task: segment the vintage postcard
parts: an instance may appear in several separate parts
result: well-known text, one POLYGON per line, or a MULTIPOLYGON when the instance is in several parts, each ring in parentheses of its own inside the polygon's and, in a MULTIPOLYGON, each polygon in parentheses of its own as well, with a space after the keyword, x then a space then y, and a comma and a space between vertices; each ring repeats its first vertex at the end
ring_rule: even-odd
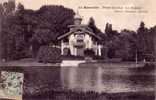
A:
POLYGON ((156 23, 156 0, 0 0, 0 100, 156 100, 156 23))

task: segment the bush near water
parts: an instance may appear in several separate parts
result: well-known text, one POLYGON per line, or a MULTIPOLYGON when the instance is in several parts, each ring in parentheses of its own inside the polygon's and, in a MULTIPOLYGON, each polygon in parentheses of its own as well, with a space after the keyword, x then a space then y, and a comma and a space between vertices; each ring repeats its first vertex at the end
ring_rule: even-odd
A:
POLYGON ((48 63, 54 63, 61 62, 61 58, 60 60, 61 56, 61 50, 60 49, 56 47, 42 46, 41 46, 37 55, 37 59, 39 62, 48 63))

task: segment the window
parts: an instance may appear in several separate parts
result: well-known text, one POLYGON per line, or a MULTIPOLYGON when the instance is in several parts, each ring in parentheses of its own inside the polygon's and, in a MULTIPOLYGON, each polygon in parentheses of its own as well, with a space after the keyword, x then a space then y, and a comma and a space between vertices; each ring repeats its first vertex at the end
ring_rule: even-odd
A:
POLYGON ((75 36, 77 37, 75 38, 83 40, 84 36, 85 35, 79 35, 81 34, 75 36))
POLYGON ((77 42, 83 42, 83 40, 81 39, 77 39, 77 42))

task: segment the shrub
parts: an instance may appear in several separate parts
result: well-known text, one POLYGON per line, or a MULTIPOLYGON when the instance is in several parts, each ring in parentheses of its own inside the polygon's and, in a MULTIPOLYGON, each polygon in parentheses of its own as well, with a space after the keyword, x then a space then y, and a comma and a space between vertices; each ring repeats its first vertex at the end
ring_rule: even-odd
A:
POLYGON ((91 49, 85 49, 84 51, 84 55, 89 57, 93 57, 95 54, 95 52, 91 49))
POLYGON ((108 47, 104 46, 103 47, 101 50, 101 59, 108 59, 108 54, 107 56, 108 51, 108 47))
POLYGON ((48 63, 56 63, 61 62, 61 58, 60 60, 61 54, 61 50, 59 48, 46 46, 41 46, 37 55, 37 59, 39 62, 48 63))
POLYGON ((95 60, 103 60, 104 58, 105 57, 101 56, 94 55, 93 58, 95 60))

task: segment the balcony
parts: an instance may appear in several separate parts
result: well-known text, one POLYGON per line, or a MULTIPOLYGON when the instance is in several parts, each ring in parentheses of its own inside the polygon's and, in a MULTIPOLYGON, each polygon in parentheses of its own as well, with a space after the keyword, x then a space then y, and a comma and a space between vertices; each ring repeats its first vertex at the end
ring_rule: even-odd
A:
POLYGON ((73 45, 76 47, 80 47, 81 48, 85 46, 85 43, 83 42, 75 42, 73 45))

